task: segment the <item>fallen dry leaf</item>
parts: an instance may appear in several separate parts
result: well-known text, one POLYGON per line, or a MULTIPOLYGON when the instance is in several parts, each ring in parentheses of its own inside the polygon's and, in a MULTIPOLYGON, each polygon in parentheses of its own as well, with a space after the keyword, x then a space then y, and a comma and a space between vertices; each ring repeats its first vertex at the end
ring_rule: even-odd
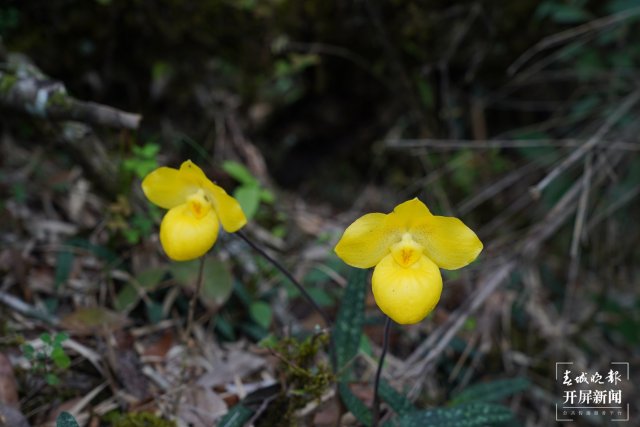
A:
POLYGON ((218 395, 208 388, 197 385, 193 385, 185 390, 182 395, 178 412, 178 418, 189 425, 195 427, 209 427, 216 424, 214 422, 227 412, 227 406, 224 400, 218 395))
POLYGON ((67 330, 73 335, 92 335, 106 331, 115 331, 124 328, 128 323, 128 319, 124 316, 116 312, 100 307, 94 307, 90 308, 80 308, 62 318, 60 322, 63 328, 67 330))
POLYGON ((0 427, 30 427, 29 423, 21 412, 17 409, 11 406, 5 405, 0 402, 0 427))
POLYGON ((17 409, 19 408, 18 386, 11 363, 7 357, 2 353, 0 353, 0 403, 13 407, 17 409))

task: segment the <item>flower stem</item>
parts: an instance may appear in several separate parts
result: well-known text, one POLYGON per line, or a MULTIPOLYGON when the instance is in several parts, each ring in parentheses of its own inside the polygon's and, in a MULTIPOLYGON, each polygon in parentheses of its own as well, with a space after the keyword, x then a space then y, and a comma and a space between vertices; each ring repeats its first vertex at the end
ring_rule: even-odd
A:
POLYGON ((293 284, 320 315, 323 319, 326 326, 329 327, 331 324, 330 316, 315 302, 311 296, 305 289, 293 276, 285 267, 267 253, 255 243, 251 240, 241 231, 236 231, 235 234, 245 241, 250 247, 258 253, 275 267, 293 284))
POLYGON ((200 259, 200 261, 195 292, 192 297, 189 304, 187 325, 185 335, 188 339, 191 333, 193 327, 195 311, 196 302, 199 296, 202 287, 202 283, 204 278, 204 274, 205 254, 200 259))
POLYGON ((374 397, 372 411, 372 427, 377 427, 379 423, 380 417, 380 400, 378 391, 384 360, 387 352, 391 320, 387 315, 384 327, 383 344, 382 351, 379 362, 375 378, 374 387, 374 397))

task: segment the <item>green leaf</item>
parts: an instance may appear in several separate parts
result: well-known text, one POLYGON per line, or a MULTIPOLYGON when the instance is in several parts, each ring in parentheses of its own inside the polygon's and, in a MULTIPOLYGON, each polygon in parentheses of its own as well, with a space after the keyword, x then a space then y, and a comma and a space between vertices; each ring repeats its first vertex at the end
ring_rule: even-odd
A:
POLYGON ((51 354, 51 358, 56 366, 61 369, 66 369, 70 366, 71 360, 66 354, 62 347, 55 347, 51 354))
POLYGON ((139 295, 135 287, 130 284, 126 284, 117 294, 114 301, 114 307, 116 311, 121 312, 125 311, 130 308, 139 301, 139 295))
POLYGON ((58 289, 61 284, 67 281, 70 275, 73 265, 74 258, 74 254, 68 250, 64 250, 58 253, 56 261, 56 268, 54 278, 54 286, 56 290, 58 289))
MULTIPOLYGON (((140 155, 141 157, 150 158, 154 158, 158 154, 160 150, 160 146, 158 144, 152 143, 148 143, 138 149, 136 154, 140 155)), ((137 147, 138 146, 133 146, 135 152, 137 147)))
POLYGON ((379 387, 379 394, 382 400, 388 403, 391 408, 398 414, 401 415, 412 412, 416 411, 416 409, 412 403, 402 394, 397 391, 385 380, 382 378, 379 387))
POLYGON ((451 405, 457 405, 462 403, 481 402, 493 402, 501 400, 506 397, 523 391, 529 388, 530 384, 529 380, 524 377, 516 377, 518 378, 500 380, 476 384, 470 386, 453 397, 451 401, 451 405))
POLYGON ((226 171, 229 175, 242 184, 247 185, 257 185, 258 181, 245 166, 237 162, 233 161, 225 161, 222 165, 222 169, 226 171))
POLYGON ((146 313, 149 320, 152 324, 156 324, 163 320, 164 316, 163 309, 163 305, 154 301, 149 302, 151 303, 146 304, 145 309, 146 307, 146 313))
POLYGON ((606 4, 606 8, 607 12, 613 14, 625 11, 626 10, 631 9, 638 6, 637 0, 609 0, 606 4))
MULTIPOLYGON (((233 288, 233 278, 226 263, 210 257, 205 259, 203 275, 203 282, 199 297, 201 302, 210 309, 216 309, 223 305, 229 297, 233 288)), ((176 281, 182 286, 195 290, 197 284, 200 259, 192 261, 175 263, 171 265, 170 270, 176 281)))
POLYGON ((96 256, 102 258, 112 265, 111 267, 115 268, 117 264, 121 261, 120 257, 109 249, 103 246, 94 244, 90 242, 84 238, 72 238, 67 241, 66 244, 75 247, 87 250, 96 256))
POLYGON ((263 203, 272 204, 275 200, 275 195, 269 189, 261 188, 260 193, 260 201, 265 202, 263 203))
POLYGON ((233 278, 226 263, 212 258, 205 261, 204 272, 204 280, 200 295, 201 302, 207 307, 216 309, 225 303, 231 294, 233 287, 233 278))
POLYGON ((168 269, 164 268, 151 268, 143 271, 138 274, 117 293, 114 303, 114 308, 118 311, 124 311, 131 308, 139 301, 140 297, 138 288, 148 291, 155 289, 162 280, 168 269))
POLYGON ((239 403, 230 410, 219 422, 218 427, 243 427, 248 420, 253 416, 253 411, 241 403, 239 403))
POLYGON ((50 334, 45 332, 40 335, 40 339, 45 343, 49 345, 51 345, 53 341, 52 342, 52 338, 50 334))
POLYGON ((372 422, 372 415, 369 409, 358 397, 353 394, 346 383, 341 382, 339 385, 339 393, 342 401, 350 412, 363 424, 369 426, 372 422))
POLYGON ((53 341, 53 345, 60 345, 69 338, 69 335, 65 332, 60 332, 56 334, 53 341))
POLYGON ((249 312, 252 319, 259 325, 265 329, 268 329, 271 324, 272 318, 272 311, 270 306, 266 303, 262 301, 257 301, 252 303, 249 308, 249 312))
POLYGON ((507 407, 495 404, 475 403, 470 403, 451 408, 437 408, 406 414, 399 417, 399 423, 401 427, 421 427, 425 426, 434 427, 476 427, 495 426, 513 420, 513 415, 507 407))
POLYGON ((234 191, 234 196, 240 204, 248 220, 254 217, 258 209, 261 195, 261 190, 257 182, 252 184, 246 184, 239 187, 234 191))
POLYGON ((142 288, 146 290, 153 290, 161 282, 163 278, 166 273, 166 268, 151 268, 138 273, 135 277, 135 279, 142 288))
POLYGON ((253 322, 244 322, 239 325, 240 329, 243 333, 245 335, 256 341, 260 341, 261 340, 268 335, 268 330, 267 330, 253 322))
POLYGON ((49 385, 54 386, 60 384, 60 380, 58 376, 52 373, 47 373, 45 376, 45 380, 49 385))
POLYGON ((236 336, 233 325, 232 326, 231 322, 224 317, 219 315, 215 319, 215 330, 224 337, 227 341, 236 341, 236 336))
POLYGON ((349 281, 343 295, 342 302, 339 309, 333 334, 334 346, 334 350, 336 353, 337 371, 341 371, 356 355, 360 344, 365 315, 364 311, 368 272, 361 269, 352 269, 349 281))
POLYGON ((571 4, 552 1, 547 1, 540 3, 535 12, 534 16, 539 19, 550 17, 554 22, 564 24, 580 23, 591 19, 591 14, 581 7, 583 5, 577 4, 571 4))
POLYGON ((31 360, 33 359, 35 354, 35 350, 33 346, 29 344, 26 344, 22 346, 23 355, 29 360, 31 360))
POLYGON ((435 103, 435 99, 432 85, 426 82, 425 79, 419 78, 421 79, 417 80, 418 91, 420 95, 420 98, 425 107, 429 108, 433 108, 435 103))
POLYGON ((592 18, 592 15, 583 9, 577 6, 569 4, 557 4, 552 14, 552 20, 557 23, 566 24, 575 24, 585 22, 592 18))
POLYGON ((66 412, 63 412, 57 417, 56 422, 56 427, 79 427, 79 425, 75 419, 70 413, 66 412))
POLYGON ((333 305, 334 300, 329 293, 325 290, 321 288, 317 287, 311 287, 307 289, 307 290, 310 295, 315 302, 320 306, 325 307, 333 305))

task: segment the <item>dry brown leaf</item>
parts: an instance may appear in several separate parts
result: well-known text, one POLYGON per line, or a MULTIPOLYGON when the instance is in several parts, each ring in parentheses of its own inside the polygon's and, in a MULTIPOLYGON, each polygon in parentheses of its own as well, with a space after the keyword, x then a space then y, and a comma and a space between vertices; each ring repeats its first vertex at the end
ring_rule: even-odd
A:
POLYGON ((15 377, 11 363, 7 357, 2 353, 0 353, 0 403, 6 405, 19 409, 18 385, 15 377))
POLYGON ((144 346, 144 349, 142 353, 144 357, 164 358, 168 352, 174 344, 174 334, 170 331, 166 331, 161 337, 154 341, 144 346))
POLYGON ((197 385, 193 385, 183 392, 177 416, 182 421, 194 427, 208 427, 215 425, 215 421, 225 414, 228 410, 225 401, 218 395, 208 388, 197 385))
POLYGON ((124 387, 126 391, 139 400, 143 400, 149 397, 149 385, 147 377, 142 372, 142 365, 136 352, 131 348, 127 349, 115 349, 114 354, 116 359, 112 368, 118 378, 124 387))
POLYGON ((213 363, 213 369, 201 376, 198 380, 198 384, 208 387, 212 387, 231 382, 237 377, 241 379, 265 366, 266 362, 264 358, 255 355, 243 349, 237 348, 230 350, 226 356, 226 360, 217 359, 213 363))
POLYGON ((101 307, 93 307, 91 308, 80 308, 61 319, 61 325, 72 334, 77 335, 93 335, 101 332, 108 331, 112 332, 124 328, 128 323, 128 319, 121 314, 101 307))
POLYGON ((323 405, 321 405, 317 412, 313 416, 313 425, 317 427, 326 427, 335 426, 340 418, 340 404, 336 398, 334 397, 327 402, 323 405))
POLYGON ((6 405, 0 403, 0 427, 30 427, 29 423, 22 413, 14 407, 6 405))

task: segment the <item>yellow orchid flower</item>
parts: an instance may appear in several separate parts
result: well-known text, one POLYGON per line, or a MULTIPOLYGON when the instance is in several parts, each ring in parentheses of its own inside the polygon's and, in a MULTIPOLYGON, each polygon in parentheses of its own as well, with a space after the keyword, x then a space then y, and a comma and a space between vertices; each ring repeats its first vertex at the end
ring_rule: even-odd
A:
POLYGON ((398 205, 390 214, 372 213, 360 217, 347 228, 335 248, 336 253, 345 263, 358 268, 369 268, 375 266, 372 278, 372 290, 376 303, 383 312, 396 322, 402 324, 418 323, 428 315, 439 301, 442 289, 442 279, 439 268, 454 270, 465 266, 477 258, 483 247, 476 234, 456 217, 434 216, 422 201, 415 198, 398 205))
POLYGON ((221 188, 209 180, 201 169, 188 159, 177 169, 162 166, 148 174, 142 183, 143 192, 152 203, 169 210, 162 220, 160 228, 160 241, 167 255, 175 261, 185 261, 197 258, 205 254, 213 245, 217 239, 220 222, 226 232, 235 232, 244 226, 247 220, 238 202, 221 188))

